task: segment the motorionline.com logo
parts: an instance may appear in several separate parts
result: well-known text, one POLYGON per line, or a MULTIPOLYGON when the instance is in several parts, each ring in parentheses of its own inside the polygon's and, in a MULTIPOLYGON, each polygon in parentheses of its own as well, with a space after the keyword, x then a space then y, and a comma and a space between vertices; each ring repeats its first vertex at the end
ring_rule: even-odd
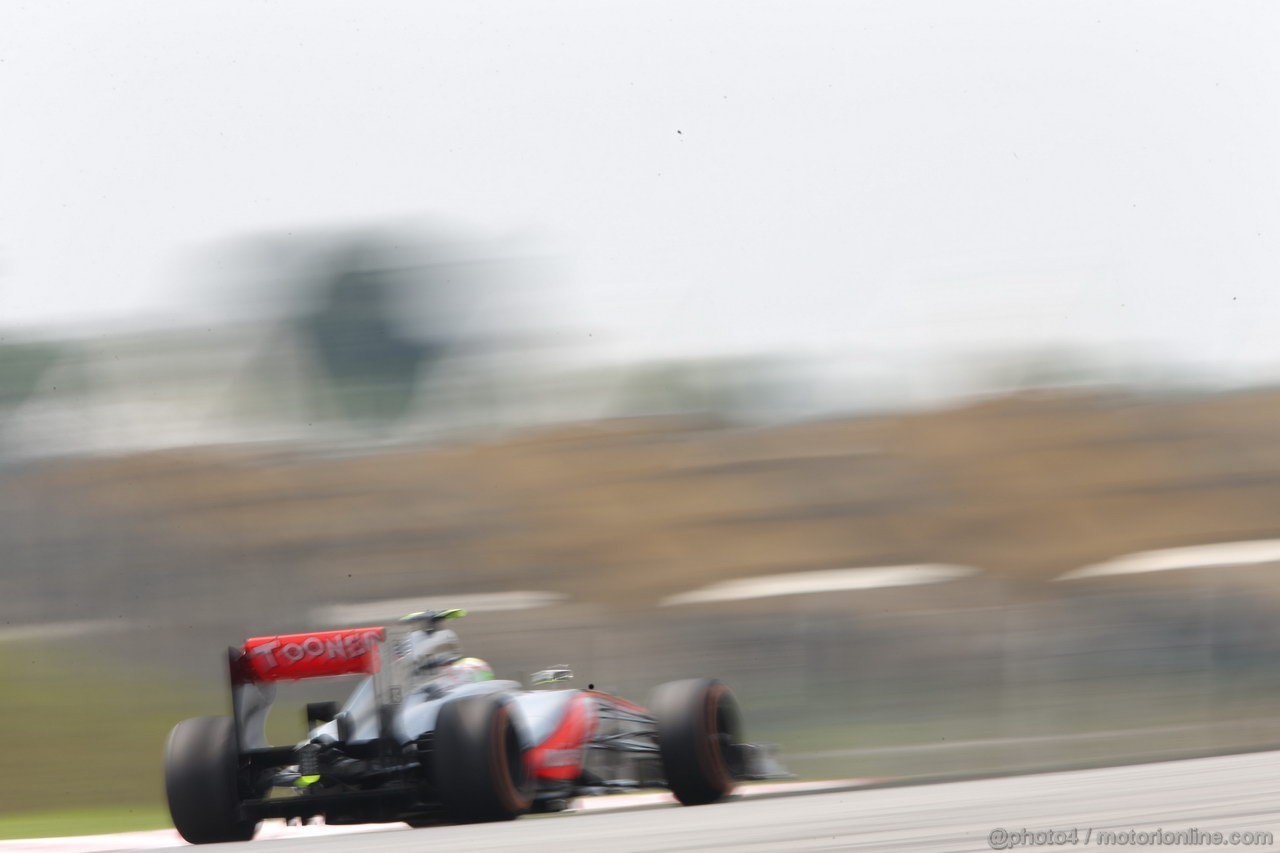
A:
POLYGON ((1160 829, 1148 830, 1113 830, 1089 828, 1075 828, 1059 830, 1012 830, 997 828, 988 833, 988 845, 995 850, 1008 850, 1025 847, 1089 845, 1123 847, 1170 846, 1206 847, 1211 846, 1261 846, 1274 844, 1274 834, 1266 831, 1205 831, 1197 829, 1171 830, 1160 829))

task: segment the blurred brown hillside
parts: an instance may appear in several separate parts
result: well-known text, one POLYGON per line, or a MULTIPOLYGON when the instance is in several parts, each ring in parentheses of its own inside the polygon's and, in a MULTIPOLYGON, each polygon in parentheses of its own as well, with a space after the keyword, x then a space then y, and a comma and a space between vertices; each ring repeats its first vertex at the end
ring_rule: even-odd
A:
POLYGON ((495 443, 329 456, 215 448, 45 464, 9 481, 10 573, 25 579, 26 590, 50 594, 51 577, 68 571, 62 591, 92 595, 124 616, 156 598, 195 601, 214 584, 238 581, 247 594, 327 601, 497 589, 544 589, 606 604, 647 604, 718 579, 784 571, 928 561, 968 564, 1017 581, 1038 582, 1080 565, 1136 550, 1280 535, 1280 392, 1253 393, 1150 403, 1114 395, 1029 394, 932 413, 800 424, 766 429, 723 429, 687 420, 618 420, 530 433, 495 443), (125 575, 141 588, 121 589, 125 575))

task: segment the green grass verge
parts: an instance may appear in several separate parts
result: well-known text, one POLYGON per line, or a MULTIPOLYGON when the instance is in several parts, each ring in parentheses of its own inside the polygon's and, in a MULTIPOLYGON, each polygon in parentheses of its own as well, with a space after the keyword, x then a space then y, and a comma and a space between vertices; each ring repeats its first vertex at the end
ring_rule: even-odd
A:
MULTIPOLYGON (((168 731, 178 720, 219 709, 226 701, 215 691, 168 684, 98 659, 89 643, 66 642, 31 644, 5 643, 0 659, 0 682, 3 686, 3 700, 0 704, 0 731, 5 731, 5 774, 0 783, 0 818, 7 821, 55 809, 66 814, 159 815, 164 805, 162 775, 163 748, 168 731)), ((155 826, 154 816, 142 823, 155 826)))
POLYGON ((163 806, 148 806, 35 812, 27 814, 0 816, 0 839, 14 839, 92 835, 168 828, 172 826, 168 813, 163 806))

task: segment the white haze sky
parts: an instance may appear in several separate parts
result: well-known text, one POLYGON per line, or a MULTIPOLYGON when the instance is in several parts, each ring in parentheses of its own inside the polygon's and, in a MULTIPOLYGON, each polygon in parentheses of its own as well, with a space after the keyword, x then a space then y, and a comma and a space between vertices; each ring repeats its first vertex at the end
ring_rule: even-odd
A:
POLYGON ((545 297, 563 327, 639 356, 754 350, 797 352, 893 350, 933 353, 1040 343, 1143 346, 1202 364, 1280 372, 1280 4, 1233 2, 687 2, 61 2, 0 0, 0 328, 103 329, 158 319, 190 321, 211 308, 208 291, 193 284, 191 254, 230 237, 428 215, 486 234, 536 233, 540 248, 563 260, 559 284, 545 297))

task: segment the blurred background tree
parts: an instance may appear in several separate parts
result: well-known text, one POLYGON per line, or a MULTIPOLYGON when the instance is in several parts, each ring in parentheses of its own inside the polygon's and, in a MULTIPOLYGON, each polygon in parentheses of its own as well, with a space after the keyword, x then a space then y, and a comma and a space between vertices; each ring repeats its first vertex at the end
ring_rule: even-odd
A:
POLYGON ((411 338, 396 322, 404 309, 402 287, 428 275, 425 269, 415 270, 412 276, 379 265, 379 252, 374 245, 360 244, 338 255, 314 282, 317 306, 296 321, 304 341, 315 351, 322 374, 318 377, 342 416, 357 422, 388 423, 405 416, 423 374, 439 361, 447 347, 441 340, 411 338))
POLYGON ((63 355, 63 346, 51 343, 5 343, 0 343, 0 415, 5 415, 24 402, 37 387, 41 378, 63 355))

